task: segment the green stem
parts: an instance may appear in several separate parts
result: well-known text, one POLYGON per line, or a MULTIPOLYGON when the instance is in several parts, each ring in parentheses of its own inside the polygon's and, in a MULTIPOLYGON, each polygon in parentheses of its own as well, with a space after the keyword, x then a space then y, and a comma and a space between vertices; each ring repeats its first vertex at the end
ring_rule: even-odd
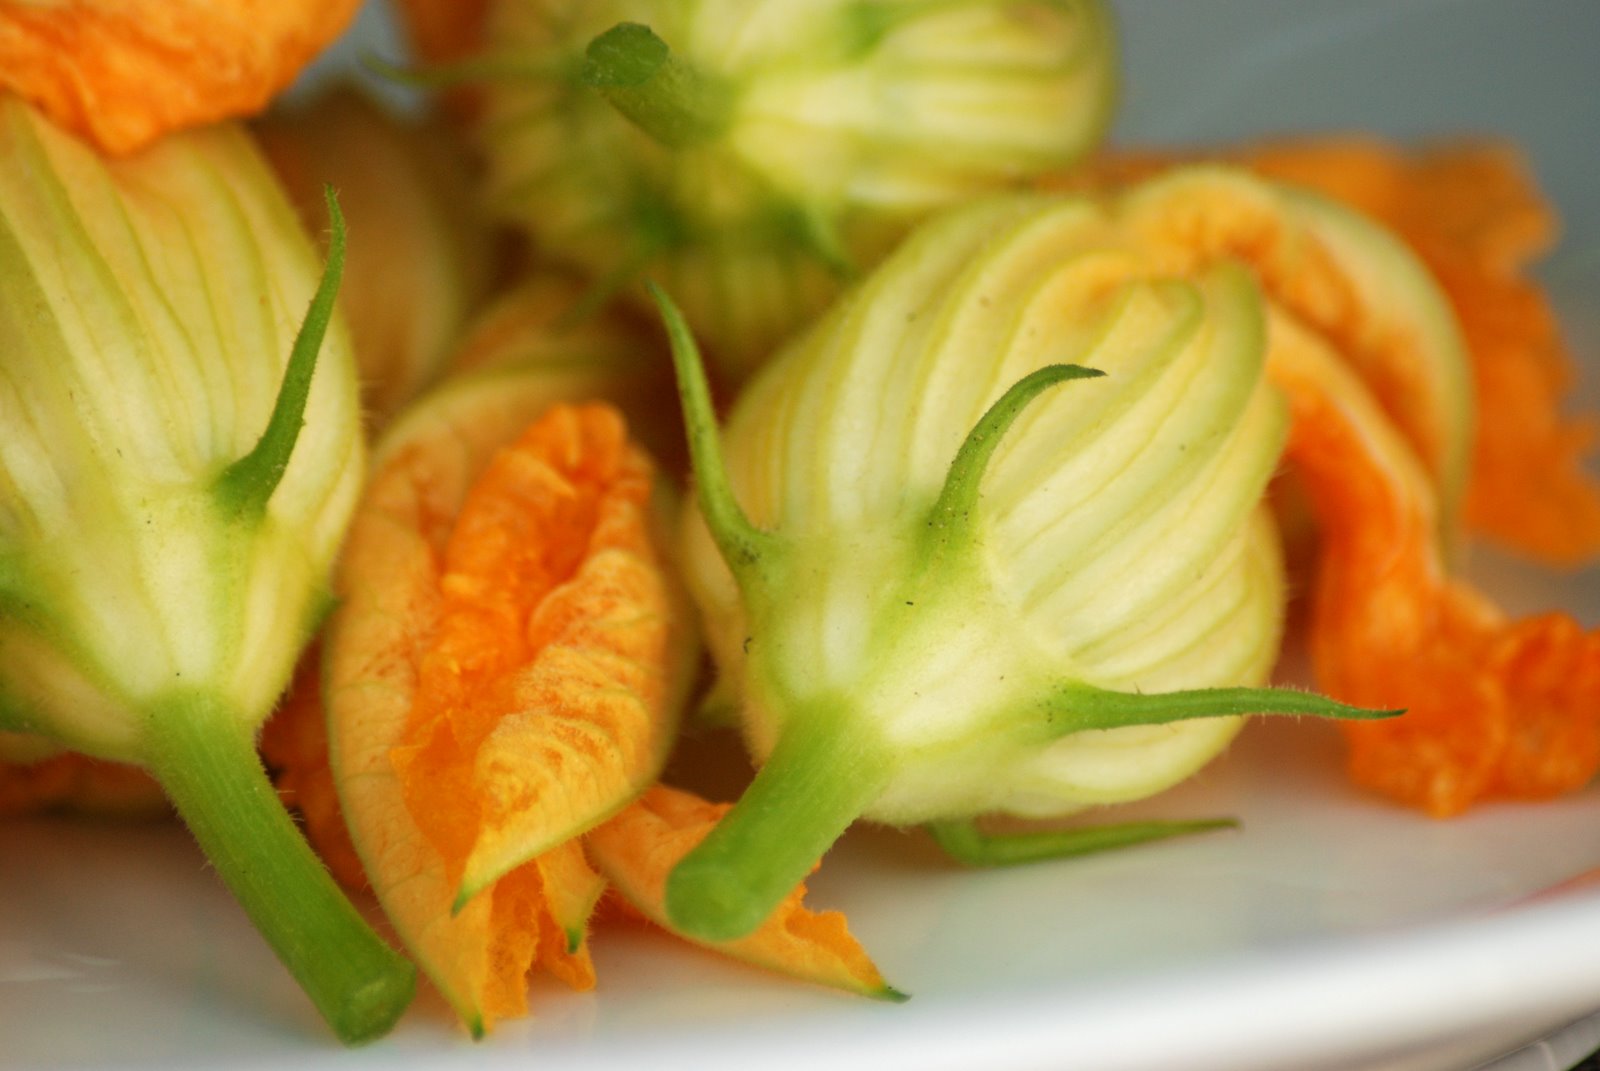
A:
POLYGON ((1254 714, 1308 715, 1353 720, 1371 720, 1398 716, 1403 710, 1381 710, 1351 706, 1311 692, 1288 688, 1221 687, 1148 694, 1119 692, 1100 688, 1078 681, 1066 681, 1055 685, 1046 716, 1048 736, 1052 738, 1087 729, 1107 729, 1139 725, 1152 725, 1199 718, 1254 714))
POLYGON ((717 420, 703 363, 695 341, 679 309, 659 286, 650 281, 647 286, 659 309, 667 331, 681 399, 692 468, 702 514, 724 560, 743 590, 752 572, 777 549, 774 535, 755 526, 744 512, 732 490, 721 448, 717 420))
POLYGON ((340 890, 286 812, 259 762, 251 732, 223 700, 207 692, 186 692, 170 696, 150 709, 151 768, 217 872, 338 1036, 345 1044, 358 1044, 385 1035, 409 1003, 415 988, 415 967, 381 940, 340 890))
POLYGON ((648 27, 637 23, 621 23, 595 38, 588 46, 580 80, 601 93, 621 114, 665 146, 676 149, 714 140, 727 129, 733 110, 734 93, 730 85, 674 57, 666 43, 648 27))
POLYGON ((741 938, 756 929, 791 891, 803 881, 817 861, 881 791, 889 775, 887 758, 870 742, 849 730, 861 713, 843 704, 795 710, 773 751, 739 801, 668 876, 664 906, 671 924, 690 936, 710 942, 741 938))
POLYGON ((1167 838, 1239 826, 1237 820, 1229 818, 1180 821, 1154 821, 1122 823, 1062 830, 1048 830, 1011 833, 985 833, 972 821, 928 822, 925 827, 944 851, 959 862, 976 867, 1020 865, 1044 860, 1085 855, 1137 845, 1167 838))
POLYGON ((325 188, 331 231, 324 272, 293 345, 276 401, 265 430, 251 451, 234 462, 220 475, 214 491, 226 511, 247 519, 261 516, 288 466, 303 423, 319 352, 334 311, 345 258, 345 225, 331 186, 325 188))

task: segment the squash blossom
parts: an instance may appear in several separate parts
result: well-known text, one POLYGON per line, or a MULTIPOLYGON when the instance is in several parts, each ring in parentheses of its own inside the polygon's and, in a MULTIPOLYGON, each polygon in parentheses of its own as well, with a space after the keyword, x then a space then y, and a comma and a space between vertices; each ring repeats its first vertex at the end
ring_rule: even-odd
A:
POLYGON ((1190 775, 1232 740, 1246 712, 1370 716, 1296 690, 1261 688, 1277 655, 1285 594, 1276 532, 1261 500, 1285 444, 1286 406, 1265 378, 1264 302, 1250 272, 1232 262, 1168 271, 1110 203, 1015 195, 978 202, 928 223, 744 391, 726 426, 726 467, 688 329, 664 300, 685 397, 700 507, 687 528, 684 561, 720 667, 740 698, 747 742, 762 766, 741 801, 669 879, 666 910, 682 928, 727 937, 751 927, 858 815, 898 825, 927 822, 951 853, 974 862, 1013 862, 1184 832, 1195 824, 1159 823, 1002 836, 980 833, 971 818, 990 812, 1040 818, 1151 795, 1190 775))
POLYGON ((1098 142, 1108 121, 1115 80, 1114 41, 1108 14, 1096 0, 913 0, 753 0, 749 2, 609 0, 575 4, 538 0, 499 0, 488 10, 481 55, 445 75, 485 81, 479 130, 489 166, 488 195, 497 213, 528 231, 544 252, 589 272, 599 290, 621 289, 646 270, 670 291, 725 373, 742 377, 838 292, 841 282, 872 263, 928 212, 1071 164, 1098 142))
POLYGON ((303 646, 328 606, 327 575, 358 490, 363 458, 355 370, 343 326, 331 316, 344 240, 337 216, 328 271, 318 285, 316 260, 288 204, 244 133, 226 125, 174 136, 134 157, 108 162, 13 98, 0 98, 0 425, 0 730, 43 737, 55 745, 148 768, 162 784, 216 869, 343 1040, 360 1041, 386 1031, 411 997, 415 973, 368 928, 323 870, 277 800, 255 753, 255 732, 277 701, 303 646))
MULTIPOLYGON (((653 784, 670 747, 698 654, 686 604, 657 550, 676 502, 660 495, 651 461, 631 440, 620 412, 603 401, 572 405, 561 397, 603 397, 622 384, 624 363, 600 348, 591 366, 526 360, 453 378, 408 410, 375 447, 373 471, 335 573, 341 597, 323 651, 327 727, 322 774, 338 786, 335 813, 307 811, 308 827, 323 834, 344 814, 334 841, 346 827, 373 890, 406 947, 475 1037, 527 1010, 529 973, 536 969, 583 991, 597 982, 589 949, 592 914, 606 887, 646 917, 660 919, 661 890, 673 865, 718 820, 718 806, 653 784)), ((895 996, 837 915, 808 911, 799 888, 786 891, 779 912, 750 938, 716 950, 796 976, 877 996, 895 996)), ((290 762, 311 774, 318 758, 304 752, 290 762)))

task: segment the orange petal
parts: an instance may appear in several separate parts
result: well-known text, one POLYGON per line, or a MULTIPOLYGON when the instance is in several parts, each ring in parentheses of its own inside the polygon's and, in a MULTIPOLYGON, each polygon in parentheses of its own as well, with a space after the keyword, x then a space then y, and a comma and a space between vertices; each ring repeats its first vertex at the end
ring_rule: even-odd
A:
POLYGON ((1221 259, 1240 259, 1252 269, 1268 299, 1331 341, 1338 356, 1360 376, 1390 419, 1404 433, 1450 501, 1464 489, 1469 459, 1472 412, 1469 373, 1462 338, 1441 292, 1414 255, 1380 227, 1333 202, 1294 193, 1286 187, 1247 178, 1236 168, 1193 168, 1142 184, 1127 197, 1129 220, 1151 247, 1164 253, 1169 270, 1184 276, 1221 259))
POLYGON ((1491 142, 1448 145, 1408 154, 1377 142, 1350 139, 1265 146, 1248 154, 1246 162, 1262 174, 1319 189, 1375 217, 1409 243, 1443 286, 1462 326, 1471 357, 1480 409, 1465 518, 1470 525, 1512 547, 1557 563, 1574 563, 1600 553, 1600 482, 1585 470, 1585 459, 1593 452, 1597 423, 1591 418, 1566 417, 1561 404, 1574 383, 1575 367, 1547 298, 1526 272, 1527 264, 1551 245, 1557 227, 1551 211, 1515 150, 1491 142))
MULTIPOLYGON (((1553 563, 1573 564, 1600 554, 1600 482, 1587 469, 1600 427, 1592 417, 1566 415, 1561 408, 1575 381, 1575 363, 1544 293, 1527 273, 1527 265, 1551 245, 1557 227, 1553 214, 1516 151, 1494 142, 1461 143, 1408 151, 1369 137, 1346 135, 1199 151, 1121 152, 1104 156, 1082 175, 1059 177, 1045 185, 1057 188, 1116 188, 1202 157, 1244 165, 1267 178, 1315 190, 1374 218, 1407 243, 1442 287, 1464 335, 1478 408, 1462 517, 1469 526, 1511 547, 1553 563)), ((1415 422, 1415 384, 1407 384, 1399 347, 1363 359, 1363 376, 1424 458, 1430 456, 1430 429, 1415 422)), ((1296 310, 1311 320, 1310 309, 1302 304, 1296 310)))
MULTIPOLYGON (((628 902, 653 922, 671 931, 664 907, 666 878, 678 861, 700 842, 729 808, 676 789, 658 785, 614 818, 584 838, 592 859, 628 902)), ((844 917, 836 912, 815 913, 803 907, 804 885, 795 889, 764 924, 749 936, 727 943, 698 942, 737 959, 803 980, 880 998, 898 999, 900 995, 886 983, 873 963, 848 930, 844 917)))
POLYGON ((576 839, 508 873, 493 889, 489 952, 490 968, 483 998, 484 1030, 498 1019, 519 1017, 527 1013, 526 975, 531 965, 539 966, 578 992, 593 989, 596 978, 587 938, 588 920, 604 888, 604 881, 589 865, 576 839))
MULTIPOLYGON (((573 939, 598 892, 598 879, 568 844, 515 867, 456 910, 460 876, 483 823, 510 821, 499 799, 480 795, 474 762, 479 744, 493 737, 504 712, 518 710, 520 678, 554 640, 590 639, 575 622, 552 632, 528 627, 550 596, 622 575, 613 564, 590 565, 593 550, 638 553, 645 519, 642 500, 649 470, 622 435, 620 418, 603 406, 555 407, 511 450, 532 405, 544 406, 548 388, 537 376, 497 376, 448 389, 405 417, 375 453, 379 463, 351 529, 336 579, 342 602, 331 621, 325 651, 331 763, 354 840, 379 899, 408 949, 475 1033, 525 1009, 526 972, 536 964, 580 987, 594 982, 585 943, 573 939), (406 741, 419 727, 428 737, 421 746, 406 741)), ((608 812, 624 804, 638 773, 616 762, 611 783, 577 781, 572 790, 608 812)), ((667 607, 651 605, 657 589, 644 587, 634 616, 613 632, 630 637, 652 631, 667 607)), ((637 654, 659 670, 673 656, 665 643, 637 654)), ((665 736, 671 720, 664 709, 650 729, 665 736)), ((527 761, 542 774, 545 756, 535 753, 527 761)), ((555 677, 541 683, 559 697, 555 677)), ((639 746, 630 756, 666 746, 639 746)), ((592 605, 579 598, 574 613, 592 605)))
POLYGON ((1600 482, 1587 470, 1600 426, 1592 415, 1568 416, 1561 408, 1575 380, 1574 365, 1547 299, 1530 281, 1510 276, 1495 278, 1468 265, 1438 264, 1435 271, 1451 295, 1473 351, 1478 390, 1485 403, 1480 408, 1472 479, 1467 492, 1465 518, 1469 525, 1520 551, 1557 564, 1576 564, 1600 554, 1600 482))
POLYGON ((1545 797, 1581 786, 1600 768, 1600 637, 1585 633, 1563 614, 1511 622, 1480 593, 1446 574, 1437 546, 1434 490, 1419 462, 1358 379, 1310 332, 1280 313, 1272 322, 1269 373, 1290 398, 1293 420, 1288 456, 1308 495, 1322 531, 1311 626, 1312 657, 1320 684, 1338 698, 1364 705, 1407 708, 1407 713, 1390 721, 1345 724, 1356 781, 1440 816, 1454 814, 1486 796, 1545 797))
POLYGON ((114 154, 131 153, 170 131, 259 112, 351 21, 360 0, 82 0, 41 4, 34 0, 0 0, 0 86, 34 102, 55 121, 114 154))
POLYGON ((421 663, 417 700, 395 760, 413 817, 461 874, 464 891, 475 891, 522 861, 586 830, 641 792, 660 769, 675 726, 665 712, 670 619, 668 594, 650 545, 647 526, 652 477, 649 463, 628 444, 621 420, 611 409, 557 407, 491 461, 466 498, 446 550, 439 623, 421 663))

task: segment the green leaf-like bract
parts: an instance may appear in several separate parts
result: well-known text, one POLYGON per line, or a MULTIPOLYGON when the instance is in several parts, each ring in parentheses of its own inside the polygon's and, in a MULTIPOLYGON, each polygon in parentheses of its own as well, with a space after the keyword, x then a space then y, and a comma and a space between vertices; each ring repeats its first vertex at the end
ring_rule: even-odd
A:
POLYGON ((701 510, 724 557, 735 574, 747 574, 775 552, 777 541, 773 535, 756 527, 742 509, 730 485, 722 454, 716 416, 702 359, 690 329, 671 298, 657 285, 649 282, 648 287, 657 304, 666 328, 678 381, 692 465, 701 510))
POLYGON ((218 479, 214 492, 226 513, 249 519, 261 516, 288 467, 303 423, 319 353, 333 315, 344 264, 346 235, 344 221, 331 186, 325 192, 331 232, 325 268, 293 346, 267 427, 251 451, 231 464, 218 479))

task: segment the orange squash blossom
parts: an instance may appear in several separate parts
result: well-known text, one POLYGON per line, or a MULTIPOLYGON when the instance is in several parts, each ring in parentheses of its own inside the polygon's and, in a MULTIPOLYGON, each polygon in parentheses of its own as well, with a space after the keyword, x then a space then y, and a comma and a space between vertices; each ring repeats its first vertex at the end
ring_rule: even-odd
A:
MULTIPOLYGON (((270 735, 316 843, 340 851, 341 808, 373 889, 408 947, 475 1035, 526 1011, 526 975, 535 966, 582 990, 596 984, 587 938, 588 918, 608 879, 648 915, 670 865, 711 825, 717 811, 682 794, 654 788, 644 803, 629 805, 660 769, 678 700, 675 606, 655 558, 649 531, 651 466, 628 441, 620 416, 604 405, 556 405, 507 445, 497 447, 518 407, 487 408, 469 392, 460 408, 423 406, 382 458, 350 537, 339 574, 346 601, 331 624, 326 654, 330 763, 318 765, 315 732, 276 730, 270 735), (341 801, 315 788, 337 782, 341 801), (585 849, 594 852, 606 878, 593 869, 585 849)), ((865 992, 889 991, 837 917, 804 911, 798 890, 768 933, 729 953, 796 975, 865 992)))
MULTIPOLYGON (((1373 327, 1381 311, 1362 301, 1322 254, 1250 204, 1213 203, 1204 214, 1172 215, 1152 236, 1198 255, 1229 250, 1250 263, 1275 304, 1268 372, 1290 398, 1293 421, 1287 456, 1318 520, 1321 533, 1312 601, 1311 650, 1319 684, 1348 703, 1408 707, 1407 715, 1385 723, 1345 724, 1353 779, 1437 816, 1453 815, 1486 798, 1542 798, 1579 788, 1600 768, 1600 638, 1558 612, 1514 622, 1473 587, 1449 575, 1448 538, 1458 522, 1548 562, 1573 563, 1600 552, 1600 484, 1582 468, 1592 440, 1592 418, 1566 418, 1559 407, 1574 372, 1548 301, 1524 272, 1529 259, 1547 245, 1555 223, 1510 150, 1486 144, 1445 147, 1412 155, 1363 139, 1287 143, 1230 153, 1264 176, 1318 190, 1366 212, 1405 239, 1442 288, 1459 323, 1478 398, 1464 495, 1452 510, 1437 466, 1439 425, 1421 420, 1408 377, 1427 372, 1413 358, 1414 338, 1373 327)), ((1105 158, 1096 180, 1113 186, 1166 169, 1171 156, 1105 158)))
POLYGON ((620 417, 610 408, 557 406, 514 442, 493 417, 446 416, 402 438, 372 481, 350 534, 338 577, 345 601, 331 623, 326 654, 331 766, 354 839, 373 888, 408 947, 474 1033, 525 1009, 525 973, 536 962, 581 986, 593 983, 582 936, 584 917, 601 889, 571 839, 625 804, 653 778, 671 734, 668 688, 670 601, 646 539, 650 465, 627 441, 620 417), (488 878, 473 870, 489 853, 488 878))

